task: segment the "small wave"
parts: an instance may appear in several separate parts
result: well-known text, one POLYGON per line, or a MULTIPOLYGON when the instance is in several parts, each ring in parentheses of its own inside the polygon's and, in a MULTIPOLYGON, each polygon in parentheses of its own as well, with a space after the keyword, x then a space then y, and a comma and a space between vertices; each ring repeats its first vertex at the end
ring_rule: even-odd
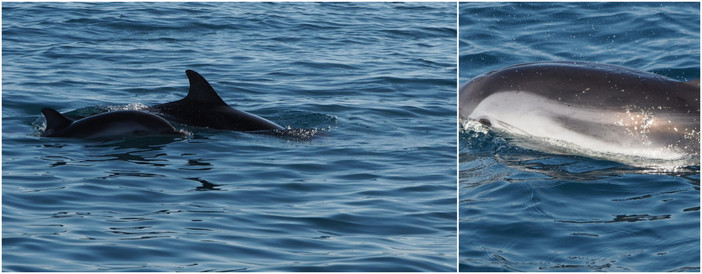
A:
POLYGON ((305 128, 301 128, 293 129, 289 129, 271 130, 270 133, 275 136, 280 137, 284 139, 295 141, 307 141, 318 135, 321 132, 328 131, 329 129, 305 128))
POLYGON ((330 62, 320 62, 300 61, 296 61, 298 62, 293 62, 292 65, 297 66, 308 67, 316 69, 332 69, 353 70, 357 70, 361 69, 359 67, 347 64, 330 62))
POLYGON ((286 126, 289 128, 328 128, 337 124, 338 120, 336 116, 320 113, 309 112, 305 111, 284 111, 275 116, 269 117, 274 121, 281 125, 286 126))
POLYGON ((149 109, 149 107, 148 106, 141 103, 130 103, 130 104, 122 106, 108 106, 107 108, 111 111, 134 110, 135 111, 143 111, 149 109))

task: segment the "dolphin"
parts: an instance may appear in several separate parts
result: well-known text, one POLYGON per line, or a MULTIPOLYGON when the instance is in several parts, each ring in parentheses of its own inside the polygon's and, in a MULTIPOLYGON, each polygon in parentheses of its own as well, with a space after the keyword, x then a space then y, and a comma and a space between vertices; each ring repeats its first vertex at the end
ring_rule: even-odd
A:
POLYGON ((515 135, 524 136, 558 145, 605 154, 632 155, 646 158, 665 159, 678 159, 700 154, 700 91, 699 80, 681 82, 655 74, 612 65, 584 62, 536 62, 510 66, 480 75, 462 86, 459 95, 459 111, 461 120, 474 120, 486 125, 515 135))
POLYGON ((253 131, 276 130, 284 129, 283 127, 261 117, 242 111, 233 108, 226 104, 215 91, 205 78, 193 70, 186 70, 186 74, 189 80, 190 86, 189 91, 186 97, 180 100, 168 103, 156 105, 151 107, 169 119, 179 123, 193 126, 236 131, 253 131))
POLYGON ((47 121, 47 126, 42 136, 49 137, 99 138, 108 137, 127 136, 137 134, 180 134, 167 120, 155 115, 138 111, 118 111, 108 112, 91 116, 74 121, 70 119, 53 109, 44 107, 41 111, 47 121))

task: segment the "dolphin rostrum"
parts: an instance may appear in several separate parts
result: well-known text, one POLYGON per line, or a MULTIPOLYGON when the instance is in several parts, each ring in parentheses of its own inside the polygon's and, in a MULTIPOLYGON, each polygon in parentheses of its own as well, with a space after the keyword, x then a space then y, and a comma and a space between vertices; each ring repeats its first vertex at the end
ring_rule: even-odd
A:
POLYGON ((462 120, 473 120, 506 132, 606 154, 624 154, 656 159, 683 158, 691 155, 699 155, 700 143, 700 93, 699 80, 682 82, 658 75, 618 66, 583 62, 538 62, 510 66, 480 75, 461 87, 459 98, 459 112, 462 120))
POLYGON ((108 112, 91 116, 74 121, 70 119, 53 109, 44 107, 41 111, 46 118, 47 124, 46 128, 42 136, 49 137, 99 138, 135 135, 160 134, 180 134, 169 122, 159 116, 139 111, 118 111, 108 112))
POLYGON ((281 126, 258 116, 232 108, 223 101, 204 77, 192 70, 186 70, 190 85, 189 91, 186 97, 180 100, 168 103, 156 105, 151 107, 159 112, 169 119, 179 123, 193 126, 227 130, 242 131, 254 131, 273 130, 284 129, 281 126))

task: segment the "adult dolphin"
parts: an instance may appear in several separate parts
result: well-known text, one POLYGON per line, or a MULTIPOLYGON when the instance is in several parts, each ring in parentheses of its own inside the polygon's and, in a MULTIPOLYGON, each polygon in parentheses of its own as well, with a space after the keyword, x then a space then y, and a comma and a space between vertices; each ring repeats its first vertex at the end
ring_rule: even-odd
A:
POLYGON ((658 75, 618 66, 583 62, 538 62, 511 66, 486 73, 473 79, 460 88, 459 111, 462 119, 470 119, 515 134, 602 153, 623 154, 657 159, 682 158, 699 154, 700 144, 700 96, 699 81, 681 82, 658 75))
POLYGON ((99 138, 109 137, 139 135, 154 134, 181 134, 167 120, 155 115, 138 111, 116 111, 99 114, 73 121, 52 108, 43 108, 41 111, 47 121, 47 126, 42 136, 49 137, 99 138))
POLYGON ((168 103, 156 105, 151 107, 162 114, 167 118, 179 123, 193 126, 227 130, 242 131, 253 131, 276 130, 283 129, 283 127, 261 117, 242 111, 233 108, 226 104, 215 91, 205 78, 193 70, 186 70, 186 74, 189 80, 190 86, 189 91, 186 97, 180 100, 168 103))

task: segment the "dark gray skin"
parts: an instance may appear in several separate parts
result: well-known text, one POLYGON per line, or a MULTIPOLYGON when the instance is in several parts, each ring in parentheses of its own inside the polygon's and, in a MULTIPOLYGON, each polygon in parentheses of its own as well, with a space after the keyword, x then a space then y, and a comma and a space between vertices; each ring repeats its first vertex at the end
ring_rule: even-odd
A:
POLYGON ((258 116, 232 108, 224 102, 207 81, 201 75, 196 72, 188 69, 186 72, 190 83, 189 93, 185 98, 177 101, 153 106, 151 108, 165 115, 168 119, 178 123, 193 126, 225 130, 242 131, 256 131, 277 130, 284 129, 281 126, 258 116))
POLYGON ((138 111, 117 111, 104 113, 88 117, 74 121, 66 117, 54 109, 44 107, 41 111, 47 121, 47 126, 42 136, 49 137, 97 138, 139 135, 172 134, 181 134, 167 120, 155 115, 138 111))
POLYGON ((554 138, 566 141, 574 135, 555 136, 563 132, 573 132, 612 144, 622 144, 632 147, 642 140, 649 142, 651 147, 668 147, 699 155, 700 93, 699 80, 682 82, 658 75, 617 66, 583 62, 538 62, 511 66, 480 75, 461 87, 459 97, 459 111, 461 118, 475 120, 485 124, 527 134, 538 134, 542 137, 550 132, 554 138), (651 121, 645 128, 629 121, 630 117, 644 117, 643 122, 651 121), (563 129, 553 131, 559 127, 563 129))
POLYGON ((699 98, 699 80, 688 82, 681 82, 652 73, 638 71, 619 66, 582 62, 537 62, 517 65, 507 67, 480 75, 461 87, 459 98, 461 116, 468 117, 473 110, 484 98, 495 93, 508 90, 519 90, 533 92, 549 98, 560 98, 563 103, 602 109, 620 109, 627 104, 641 108, 656 108, 661 107, 681 113, 696 115, 698 122, 700 105, 699 98), (589 88, 593 92, 583 95, 583 91, 589 88))

